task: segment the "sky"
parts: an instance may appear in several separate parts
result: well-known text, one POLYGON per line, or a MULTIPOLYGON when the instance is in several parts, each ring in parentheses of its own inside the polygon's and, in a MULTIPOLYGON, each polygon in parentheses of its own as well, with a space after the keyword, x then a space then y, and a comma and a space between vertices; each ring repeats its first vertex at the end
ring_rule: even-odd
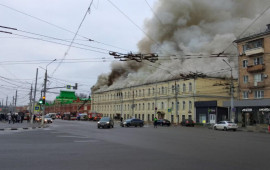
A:
POLYGON ((113 51, 125 53, 138 51, 137 44, 145 35, 142 30, 146 20, 152 17, 153 13, 148 5, 153 6, 156 0, 131 0, 127 1, 119 0, 111 0, 112 4, 107 0, 94 0, 89 12, 86 12, 92 0, 81 0, 77 1, 71 0, 48 0, 44 1, 28 0, 0 0, 0 26, 15 28, 18 30, 0 28, 0 31, 10 32, 11 34, 0 32, 0 102, 6 104, 6 99, 8 96, 8 106, 12 101, 17 89, 18 94, 17 99, 17 106, 25 105, 29 103, 29 97, 31 85, 34 87, 37 67, 38 69, 38 76, 36 100, 40 98, 44 80, 46 66, 48 74, 48 82, 47 87, 56 89, 50 89, 46 96, 46 100, 54 100, 61 90, 68 90, 64 88, 54 88, 57 87, 65 87, 67 84, 72 86, 78 83, 78 90, 74 91, 78 94, 82 93, 88 96, 90 93, 90 89, 97 81, 98 75, 110 72, 111 68, 111 62, 116 60, 109 55, 109 51, 113 51), (68 48, 77 31, 78 32, 72 46, 68 48))

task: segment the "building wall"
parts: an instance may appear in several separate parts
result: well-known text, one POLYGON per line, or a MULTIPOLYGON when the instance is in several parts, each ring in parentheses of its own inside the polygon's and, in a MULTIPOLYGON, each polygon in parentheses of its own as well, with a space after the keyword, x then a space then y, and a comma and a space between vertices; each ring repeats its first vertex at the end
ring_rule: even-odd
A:
POLYGON ((246 41, 239 42, 237 45, 239 53, 240 54, 238 58, 239 64, 239 81, 240 95, 240 99, 255 99, 255 91, 258 90, 263 90, 264 92, 264 98, 270 98, 270 65, 269 67, 270 61, 270 35, 264 35, 266 36, 259 37, 253 38, 255 39, 250 39, 246 41), (250 56, 245 55, 245 53, 243 49, 243 45, 244 45, 248 42, 258 39, 260 39, 263 38, 263 43, 264 53, 252 55, 250 56), (263 63, 264 70, 260 71, 259 69, 257 72, 248 72, 248 68, 247 67, 243 67, 243 60, 247 60, 248 62, 248 66, 250 66, 254 65, 254 58, 259 57, 262 56, 264 65, 263 63), (254 75, 256 74, 263 74, 264 80, 256 86, 254 84, 254 75), (248 76, 248 83, 244 83, 244 76, 248 76), (244 98, 243 92, 248 92, 248 98, 244 98))
POLYGON ((195 119, 195 112, 194 101, 201 101, 216 100, 221 107, 223 101, 228 100, 230 96, 226 87, 228 86, 229 80, 218 78, 196 78, 198 79, 180 80, 173 80, 149 84, 108 91, 92 93, 92 112, 102 113, 106 116, 114 117, 118 114, 119 117, 122 113, 123 118, 137 117, 146 121, 152 121, 153 116, 162 116, 156 113, 163 113, 165 119, 172 120, 173 115, 173 123, 178 122, 177 115, 179 115, 179 121, 182 121, 183 114, 187 119, 190 115, 192 119, 195 119), (179 103, 177 108, 176 103, 179 103))

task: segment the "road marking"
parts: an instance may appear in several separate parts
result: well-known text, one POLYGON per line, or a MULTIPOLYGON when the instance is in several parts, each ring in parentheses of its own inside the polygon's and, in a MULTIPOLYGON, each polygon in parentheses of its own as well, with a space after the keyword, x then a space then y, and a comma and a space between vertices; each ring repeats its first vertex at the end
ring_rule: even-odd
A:
POLYGON ((57 136, 57 137, 70 138, 77 138, 88 139, 88 137, 74 136, 57 136))
POLYGON ((73 141, 76 143, 81 143, 94 142, 98 142, 95 140, 86 140, 84 141, 73 141))

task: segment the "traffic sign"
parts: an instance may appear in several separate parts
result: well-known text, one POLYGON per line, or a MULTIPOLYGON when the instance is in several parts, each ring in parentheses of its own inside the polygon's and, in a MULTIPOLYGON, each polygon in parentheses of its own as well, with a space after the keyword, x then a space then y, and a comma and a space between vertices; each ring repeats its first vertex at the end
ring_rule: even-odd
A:
POLYGON ((67 85, 66 87, 67 89, 71 89, 71 85, 67 85))
POLYGON ((37 111, 41 110, 40 109, 40 106, 35 106, 34 110, 37 111))
POLYGON ((168 109, 168 112, 171 112, 171 109, 168 109))

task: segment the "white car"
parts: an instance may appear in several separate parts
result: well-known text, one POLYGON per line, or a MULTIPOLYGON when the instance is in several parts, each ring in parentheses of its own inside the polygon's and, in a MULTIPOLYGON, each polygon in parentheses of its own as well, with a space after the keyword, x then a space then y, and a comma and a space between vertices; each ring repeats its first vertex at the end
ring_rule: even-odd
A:
POLYGON ((238 125, 230 121, 221 121, 217 123, 212 127, 216 130, 219 130, 217 129, 222 130, 226 130, 224 131, 231 130, 236 131, 238 127, 238 125))
POLYGON ((52 123, 53 121, 51 117, 47 115, 44 117, 44 123, 52 123))

